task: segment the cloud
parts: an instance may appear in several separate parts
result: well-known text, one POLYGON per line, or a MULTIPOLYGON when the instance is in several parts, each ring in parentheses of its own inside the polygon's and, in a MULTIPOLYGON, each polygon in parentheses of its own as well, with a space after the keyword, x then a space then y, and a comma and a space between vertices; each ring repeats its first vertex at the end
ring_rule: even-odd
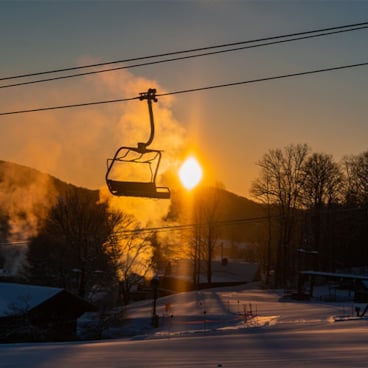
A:
POLYGON ((2 242, 5 242, 1 248, 1 254, 4 259, 4 263, 3 267, 5 272, 12 275, 20 272, 25 264, 27 245, 30 238, 37 235, 40 227, 55 199, 54 189, 49 176, 41 174, 36 171, 15 165, 2 162, 0 169, 0 201, 1 215, 2 219, 7 219, 7 226, 0 235, 3 237, 2 242))
MULTIPOLYGON (((147 102, 138 100, 127 102, 15 115, 4 117, 0 127, 0 145, 4 147, 2 159, 22 164, 52 175, 64 181, 80 186, 92 189, 101 189, 101 198, 109 197, 105 186, 106 159, 113 156, 118 147, 126 145, 135 147, 138 142, 147 142, 150 132, 150 125, 147 102)), ((150 88, 156 88, 159 93, 165 93, 164 88, 156 81, 137 76, 125 69, 116 72, 96 74, 92 76, 30 86, 17 90, 9 89, 5 99, 0 105, 2 111, 65 105, 85 102, 100 101, 138 97, 140 92, 145 92, 150 88)), ((158 99, 158 103, 153 103, 155 126, 155 136, 150 148, 163 150, 158 182, 162 179, 160 175, 177 168, 181 152, 185 144, 185 130, 172 114, 172 106, 175 99, 171 96, 166 96, 158 99)), ((142 223, 148 223, 164 216, 170 202, 135 198, 114 198, 110 195, 109 200, 115 202, 127 212, 134 213, 142 223)))
MULTIPOLYGON (((0 129, 0 143, 3 148, 2 159, 26 165, 51 174, 65 181, 92 189, 96 189, 103 185, 107 158, 111 156, 120 145, 135 145, 139 142, 147 140, 149 133, 149 119, 146 101, 133 100, 128 102, 40 112, 2 117, 0 129)), ((165 90, 155 81, 134 75, 125 69, 117 72, 104 73, 82 78, 74 78, 70 80, 39 84, 18 89, 1 90, 5 97, 0 102, 0 107, 3 111, 72 104, 84 102, 99 101, 136 97, 150 88, 156 88, 160 94, 165 90)), ((185 132, 180 123, 173 116, 171 109, 173 98, 168 96, 160 99, 154 106, 154 112, 156 127, 156 135, 151 147, 165 150, 165 158, 162 162, 163 172, 169 167, 183 143, 185 132)))
MULTIPOLYGON (((179 156, 185 144, 185 130, 173 116, 172 111, 173 98, 169 96, 164 98, 158 98, 158 102, 152 104, 155 127, 155 137, 149 148, 163 150, 157 183, 161 183, 161 174, 177 169, 179 156)), ((119 146, 126 146, 137 147, 138 142, 147 142, 150 135, 150 121, 148 108, 146 100, 135 100, 122 105, 120 116, 116 125, 114 138, 115 150, 110 154, 111 158, 119 146)), ((111 206, 122 210, 135 216, 143 226, 159 226, 167 213, 170 205, 170 201, 132 197, 115 197, 108 193, 107 188, 103 186, 100 192, 101 200, 108 200, 111 206)), ((117 78, 110 74, 102 75, 101 79, 110 90, 119 90, 122 96, 138 96, 140 92, 145 92, 150 88, 156 88, 159 94, 166 92, 157 82, 134 76, 125 71, 117 78)), ((126 166, 126 170, 133 170, 133 168, 126 166)), ((137 170, 145 170, 138 166, 137 170)))

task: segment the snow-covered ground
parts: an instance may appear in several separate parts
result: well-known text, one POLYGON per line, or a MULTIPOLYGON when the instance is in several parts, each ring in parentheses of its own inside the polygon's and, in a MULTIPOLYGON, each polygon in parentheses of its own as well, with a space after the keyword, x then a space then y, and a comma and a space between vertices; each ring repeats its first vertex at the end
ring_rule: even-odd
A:
POLYGON ((161 318, 159 328, 151 328, 152 301, 138 302, 128 308, 128 322, 118 331, 110 330, 109 333, 119 335, 124 330, 125 337, 119 339, 66 343, 18 344, 0 344, 0 367, 51 367, 55 368, 76 367, 228 367, 367 367, 367 347, 368 321, 342 318, 336 323, 334 316, 353 316, 356 305, 352 301, 324 302, 320 300, 306 301, 295 301, 284 298, 282 291, 268 291, 249 286, 241 286, 231 288, 203 290, 196 292, 179 294, 157 299, 157 312, 161 318))

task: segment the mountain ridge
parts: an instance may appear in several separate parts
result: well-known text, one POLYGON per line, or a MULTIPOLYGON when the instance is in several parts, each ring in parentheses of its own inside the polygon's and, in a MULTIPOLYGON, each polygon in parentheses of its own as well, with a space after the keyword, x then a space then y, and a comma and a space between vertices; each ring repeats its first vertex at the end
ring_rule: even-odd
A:
MULTIPOLYGON (((32 208, 49 204, 55 203, 57 197, 64 193, 70 188, 74 188, 89 196, 96 201, 99 199, 99 190, 93 190, 73 185, 51 175, 30 167, 7 161, 0 160, 0 187, 2 194, 0 197, 0 202, 6 202, 11 203, 11 206, 1 206, 4 208, 0 212, 0 216, 6 214, 6 209, 12 208, 18 214, 27 211, 27 205, 32 208)), ((203 187, 195 190, 193 195, 199 200, 207 197, 207 201, 214 201, 213 205, 218 207, 216 210, 216 221, 223 221, 262 217, 265 215, 264 206, 254 201, 231 192, 221 187, 203 187)), ((170 209, 166 221, 176 221, 180 219, 180 215, 186 205, 186 199, 185 190, 172 190, 172 195, 170 209)), ((234 237, 238 240, 243 237, 238 225, 238 230, 234 231, 231 229, 225 232, 228 238, 234 237)))

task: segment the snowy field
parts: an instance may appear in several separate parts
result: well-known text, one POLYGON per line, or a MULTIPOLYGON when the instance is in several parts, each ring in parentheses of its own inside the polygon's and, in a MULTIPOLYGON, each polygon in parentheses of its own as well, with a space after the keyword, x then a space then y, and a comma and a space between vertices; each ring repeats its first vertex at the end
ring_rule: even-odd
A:
MULTIPOLYGON (((122 338, 70 343, 8 344, 0 345, 0 367, 40 367, 44 368, 89 367, 286 367, 368 367, 368 320, 341 317, 352 316, 356 305, 352 301, 324 302, 320 300, 306 301, 294 301, 283 297, 283 293, 278 291, 267 291, 245 286, 232 288, 203 290, 199 292, 184 293, 158 299, 157 312, 160 316, 160 327, 151 328, 152 301, 136 303, 128 311, 129 319, 123 330, 126 336, 122 338), (339 321, 334 321, 336 316, 340 316, 339 321)), ((109 334, 121 334, 121 331, 113 331, 109 334)))

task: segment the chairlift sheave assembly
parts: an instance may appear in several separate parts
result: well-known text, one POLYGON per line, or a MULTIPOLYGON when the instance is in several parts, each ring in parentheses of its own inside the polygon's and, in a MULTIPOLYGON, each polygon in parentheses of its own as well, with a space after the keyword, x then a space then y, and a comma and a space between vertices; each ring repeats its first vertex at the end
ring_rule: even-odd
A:
POLYGON ((150 89, 146 92, 140 93, 139 100, 147 100, 150 120, 150 136, 146 143, 139 142, 136 147, 122 146, 116 152, 113 158, 107 160, 107 170, 105 178, 110 193, 116 196, 126 196, 167 199, 171 197, 169 188, 156 186, 156 178, 161 159, 161 151, 153 149, 147 148, 153 141, 155 131, 152 105, 152 101, 157 103, 156 93, 156 89, 150 89))

